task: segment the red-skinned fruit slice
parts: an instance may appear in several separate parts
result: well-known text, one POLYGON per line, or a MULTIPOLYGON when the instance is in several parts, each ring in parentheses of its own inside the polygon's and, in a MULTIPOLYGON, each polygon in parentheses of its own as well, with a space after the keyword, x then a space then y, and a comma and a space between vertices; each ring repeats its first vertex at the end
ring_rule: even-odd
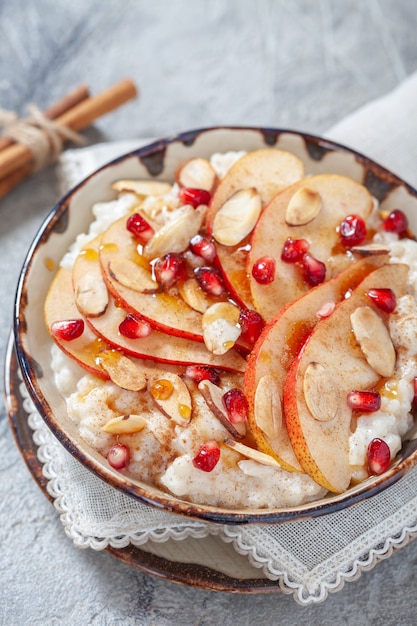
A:
POLYGON ((347 398, 347 404, 353 411, 357 411, 361 412, 366 413, 374 412, 379 410, 381 406, 381 397, 380 393, 376 391, 360 390, 353 390, 348 393, 347 398))
POLYGON ((269 406, 270 412, 278 412, 281 405, 281 393, 287 372, 302 346, 306 338, 319 321, 318 313, 331 303, 334 311, 335 304, 341 301, 349 288, 355 288, 371 271, 388 261, 388 256, 363 259, 351 265, 336 277, 309 291, 296 301, 287 305, 264 329, 249 357, 245 374, 243 390, 248 401, 248 416, 250 428, 260 450, 273 456, 288 471, 300 471, 300 466, 292 448, 284 422, 278 423, 276 428, 270 428, 264 418, 269 406), (259 397, 256 403, 257 391, 261 381, 266 381, 266 391, 275 390, 263 414, 259 415, 259 397), (279 407, 273 410, 272 401, 275 396, 279 407))
MULTIPOLYGON (((244 371, 246 362, 235 350, 229 350, 226 354, 217 356, 209 352, 202 342, 198 342, 182 337, 167 334, 154 330, 149 334, 140 338, 132 338, 120 333, 120 326, 126 318, 126 311, 115 304, 114 298, 110 297, 109 304, 105 314, 99 318, 89 319, 88 323, 98 337, 102 338, 106 343, 128 355, 138 358, 143 358, 158 362, 185 365, 207 366, 232 371, 244 371)), ((140 329, 145 324, 145 330, 148 323, 144 318, 139 318, 140 329)), ((133 335, 137 332, 137 328, 131 328, 133 335)), ((137 319, 130 314, 129 318, 137 319)))
POLYGON ((375 270, 354 290, 349 298, 338 304, 331 316, 320 321, 314 328, 289 370, 285 380, 283 397, 284 417, 291 444, 301 466, 317 483, 334 493, 344 492, 349 486, 351 479, 351 468, 349 462, 349 438, 351 431, 351 410, 345 399, 352 389, 375 387, 381 377, 369 364, 360 345, 351 340, 351 317, 354 312, 368 304, 366 293, 372 284, 377 288, 390 284, 396 285, 397 295, 402 295, 405 291, 407 276, 407 266, 390 264, 375 270), (339 362, 342 353, 343 363, 339 362))
POLYGON ((140 293, 122 284, 114 279, 109 270, 109 265, 113 259, 120 257, 129 259, 139 265, 147 266, 146 260, 140 256, 132 239, 124 226, 123 219, 114 223, 102 236, 99 259, 109 291, 127 312, 138 315, 148 321, 154 329, 173 335, 198 341, 202 341, 202 314, 192 309, 178 297, 165 292, 157 293, 153 295, 140 293))
POLYGON ((351 257, 345 254, 335 255, 334 251, 339 241, 338 227, 346 215, 346 207, 354 206, 356 214, 366 220, 373 210, 373 199, 365 187, 349 178, 331 174, 325 174, 310 177, 289 187, 276 196, 264 210, 253 232, 247 266, 254 307, 266 321, 271 320, 279 309, 300 296, 311 288, 297 264, 285 263, 280 257, 287 238, 304 239, 310 243, 309 254, 326 265, 326 280, 352 262, 351 257), (286 220, 286 211, 292 199, 301 188, 308 184, 309 189, 317 192, 321 199, 321 210, 313 220, 299 226, 290 226, 286 220), (266 255, 272 256, 276 263, 275 279, 268 285, 259 284, 251 274, 251 269, 256 260, 266 255))
MULTIPOLYGON (((301 179, 304 175, 304 164, 296 157, 288 152, 274 149, 263 149, 250 152, 241 158, 233 165, 224 178, 219 184, 213 197, 207 215, 207 225, 208 235, 211 236, 215 216, 219 210, 234 193, 245 188, 255 188, 261 197, 262 206, 265 207, 275 195, 287 186, 301 179)), ((242 306, 253 308, 246 269, 249 238, 235 246, 225 246, 217 243, 218 264, 228 288, 232 295, 234 300, 242 306)))
POLYGON ((370 443, 367 450, 367 460, 369 473, 372 475, 381 475, 389 468, 391 457, 390 449, 387 443, 383 440, 379 438, 374 438, 370 443))
POLYGON ((203 471, 208 472, 213 471, 217 464, 220 459, 221 452, 217 442, 213 441, 208 441, 201 446, 197 454, 193 460, 193 465, 197 468, 203 471))

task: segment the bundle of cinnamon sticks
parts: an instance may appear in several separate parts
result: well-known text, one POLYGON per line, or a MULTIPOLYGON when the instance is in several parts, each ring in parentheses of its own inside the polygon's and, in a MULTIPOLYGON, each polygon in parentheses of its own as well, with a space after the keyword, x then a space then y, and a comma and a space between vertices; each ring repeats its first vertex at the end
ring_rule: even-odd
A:
MULTIPOLYGON (((91 96, 87 85, 81 85, 43 112, 44 117, 53 121, 57 124, 76 132, 84 129, 100 117, 112 111, 137 95, 137 90, 132 81, 126 79, 116 84, 95 96, 91 96)), ((9 192, 34 171, 34 156, 29 147, 21 143, 17 143, 5 136, 0 138, 0 199, 6 196, 9 192)))

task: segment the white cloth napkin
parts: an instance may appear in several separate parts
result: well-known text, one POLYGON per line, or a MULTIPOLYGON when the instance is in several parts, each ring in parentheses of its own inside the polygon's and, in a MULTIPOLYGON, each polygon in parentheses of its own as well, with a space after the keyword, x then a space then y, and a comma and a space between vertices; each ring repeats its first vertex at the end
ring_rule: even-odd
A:
MULTIPOLYGON (((330 592, 340 589, 346 580, 352 580, 413 538, 417 531, 417 469, 379 495, 340 512, 319 518, 277 525, 219 526, 166 513, 141 504, 107 486, 71 457, 47 429, 28 398, 22 384, 22 393, 26 398, 25 403, 45 473, 49 479, 49 487, 67 534, 78 546, 102 549, 107 546, 122 547, 131 543, 139 545, 149 540, 185 539, 190 536, 201 537, 214 533, 232 544, 238 552, 246 555, 255 567, 262 568, 266 577, 276 580, 282 591, 293 594, 296 601, 302 604, 323 601, 330 592)), ((328 131, 326 136, 366 154, 394 171, 413 185, 417 185, 417 73, 386 96, 369 104, 350 116, 328 131)), ((65 152, 60 159, 60 174, 62 186, 67 189, 105 162, 146 142, 142 139, 130 142, 110 143, 65 152)))

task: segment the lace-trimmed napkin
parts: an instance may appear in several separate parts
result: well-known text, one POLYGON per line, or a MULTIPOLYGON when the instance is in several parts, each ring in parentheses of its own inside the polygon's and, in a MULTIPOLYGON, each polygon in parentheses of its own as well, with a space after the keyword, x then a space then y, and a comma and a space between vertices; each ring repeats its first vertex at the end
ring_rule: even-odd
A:
MULTIPOLYGON (((101 550, 109 545, 119 548, 129 544, 142 545, 148 541, 183 540, 190 536, 199 538, 213 533, 232 544, 238 553, 246 555, 253 566, 262 569, 265 576, 276 581, 282 591, 293 594, 299 604, 323 601, 329 593, 341 589, 345 581, 354 579, 417 535, 417 469, 378 496, 340 512, 312 520, 304 520, 278 525, 223 526, 192 520, 143 505, 108 486, 82 466, 64 449, 46 427, 33 406, 22 384, 22 393, 45 474, 49 480, 49 488, 67 534, 77 546, 101 550)), ((417 73, 388 95, 360 109, 328 132, 328 137, 351 146, 387 166, 412 184, 417 185, 417 73)), ((63 189, 68 188, 107 161, 148 141, 140 141, 99 145, 65 152, 60 158, 60 172, 63 189)))

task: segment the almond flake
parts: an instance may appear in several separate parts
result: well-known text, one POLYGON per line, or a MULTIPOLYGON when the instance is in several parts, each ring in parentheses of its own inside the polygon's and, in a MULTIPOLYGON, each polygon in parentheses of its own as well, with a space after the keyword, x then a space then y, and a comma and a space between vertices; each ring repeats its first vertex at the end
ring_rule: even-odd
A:
POLYGON ((316 191, 307 187, 302 187, 294 193, 287 207, 285 219, 287 224, 291 226, 299 226, 304 225, 312 221, 320 212, 322 205, 320 194, 316 191))
POLYGON ((241 333, 241 329, 238 323, 239 322, 240 312, 238 308, 229 302, 220 302, 212 305, 204 312, 202 319, 203 336, 205 345, 210 352, 216 355, 220 355, 224 354, 233 347, 241 333))
POLYGON ((191 396, 187 386, 180 376, 171 372, 167 371, 153 376, 149 379, 148 388, 156 405, 164 415, 175 422, 180 425, 186 425, 190 421, 192 410, 192 405, 191 396), (170 386, 170 393, 155 393, 155 388, 160 382, 162 387, 170 386))
POLYGON ((91 272, 78 277, 75 286, 75 302, 77 307, 81 314, 90 317, 97 317, 101 315, 106 311, 109 299, 107 287, 102 277, 95 272, 91 272))
POLYGON ((262 207, 261 197, 255 188, 247 188, 239 190, 235 193, 220 207, 215 216, 213 222, 213 236, 216 241, 222 245, 231 246, 239 244, 253 229, 259 217, 262 207))
POLYGON ((180 253, 187 249, 190 241, 198 232, 202 225, 205 216, 206 208, 202 205, 195 209, 190 205, 184 205, 175 212, 175 217, 165 224, 153 235, 144 248, 143 254, 148 258, 154 258, 163 256, 169 252, 180 253))
POLYGON ((122 285, 135 291, 145 293, 154 292, 157 288, 155 281, 153 281, 151 273, 146 269, 140 266, 136 263, 124 257, 120 256, 118 257, 114 257, 109 263, 109 273, 114 279, 122 285))
POLYGON ((339 406, 339 394, 330 372, 322 365, 316 362, 312 362, 308 364, 305 372, 303 382, 303 388, 304 398, 308 408, 312 415, 317 421, 326 422, 331 420, 336 416, 339 406))
POLYGON ((107 433, 117 435, 138 433, 143 430, 146 425, 146 419, 142 416, 134 414, 129 414, 127 415, 123 415, 113 418, 104 426, 102 430, 107 433))
POLYGON ((216 172, 208 160, 203 158, 192 158, 184 163, 178 171, 176 177, 179 184, 183 187, 198 189, 202 189, 211 192, 216 182, 216 172))
POLYGON ((199 383, 198 388, 202 395, 209 409, 234 438, 240 439, 246 435, 246 426, 244 422, 233 424, 230 422, 223 400, 224 391, 216 385, 208 380, 203 380, 199 383))
POLYGON ((280 399, 273 376, 268 374, 260 378, 256 388, 254 402, 254 416, 257 425, 269 439, 274 439, 278 437, 282 429, 282 408, 280 399))
POLYGON ((112 188, 117 191, 122 192, 131 192, 141 196, 157 196, 166 194, 171 191, 172 187, 169 183, 153 180, 132 180, 119 180, 112 184, 112 188))
POLYGON ((139 391, 145 388, 147 383, 145 375, 141 369, 129 358, 114 350, 106 350, 101 352, 98 358, 98 362, 107 373, 112 381, 121 388, 132 391, 139 391))
POLYGON ((207 310, 212 303, 198 283, 195 278, 189 278, 179 285, 180 294, 183 300, 194 310, 203 313, 207 310))
POLYGON ((269 455, 259 451, 239 442, 226 438, 223 442, 229 447, 242 455, 263 465, 271 466, 277 468, 281 467, 279 463, 275 459, 269 455))
POLYGON ((382 319, 375 310, 367 306, 362 307, 358 307, 350 316, 352 328, 356 339, 369 365, 382 377, 391 377, 394 371, 396 359, 396 353, 389 332, 382 319))
POLYGON ((365 244, 351 247, 351 252, 364 256, 378 255, 389 254, 390 248, 380 243, 368 243, 370 244, 365 244))

